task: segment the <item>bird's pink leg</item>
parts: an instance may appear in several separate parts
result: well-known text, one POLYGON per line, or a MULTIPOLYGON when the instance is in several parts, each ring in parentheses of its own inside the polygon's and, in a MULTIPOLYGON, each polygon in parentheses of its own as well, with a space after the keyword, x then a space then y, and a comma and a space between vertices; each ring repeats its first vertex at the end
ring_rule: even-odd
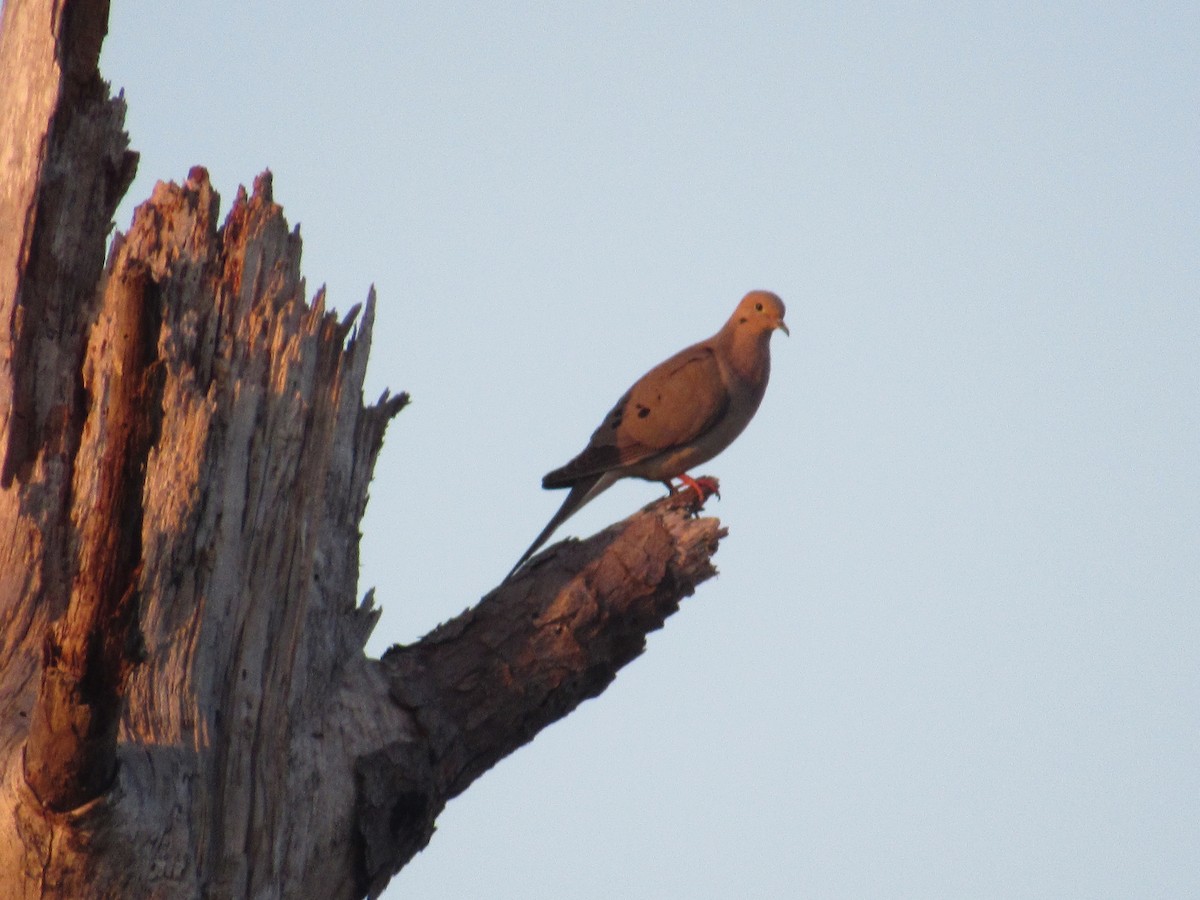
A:
MULTIPOLYGON (((694 479, 686 473, 681 473, 678 477, 685 487, 694 491, 699 502, 703 503, 709 496, 714 495, 720 498, 719 483, 715 478, 704 476, 694 479)), ((673 494, 675 488, 668 482, 673 494)))

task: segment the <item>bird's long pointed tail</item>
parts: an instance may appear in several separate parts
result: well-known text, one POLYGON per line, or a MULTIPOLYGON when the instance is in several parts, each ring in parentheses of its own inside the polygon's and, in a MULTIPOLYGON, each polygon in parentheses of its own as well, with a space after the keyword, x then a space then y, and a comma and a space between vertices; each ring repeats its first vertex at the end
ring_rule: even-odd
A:
POLYGON ((533 554, 539 550, 561 524, 588 502, 617 480, 609 473, 603 473, 576 483, 571 488, 560 508, 503 580, 508 581, 525 563, 533 554))

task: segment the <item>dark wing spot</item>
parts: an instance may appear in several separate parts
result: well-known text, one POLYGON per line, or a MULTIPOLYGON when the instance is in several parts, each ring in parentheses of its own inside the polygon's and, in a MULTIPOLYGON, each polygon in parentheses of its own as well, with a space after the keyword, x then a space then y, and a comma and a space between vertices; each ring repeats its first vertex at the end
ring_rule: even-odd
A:
POLYGON ((744 324, 748 321, 748 317, 741 317, 739 320, 739 324, 744 324))
POLYGON ((639 405, 637 414, 639 418, 643 419, 650 415, 651 410, 647 407, 639 405))

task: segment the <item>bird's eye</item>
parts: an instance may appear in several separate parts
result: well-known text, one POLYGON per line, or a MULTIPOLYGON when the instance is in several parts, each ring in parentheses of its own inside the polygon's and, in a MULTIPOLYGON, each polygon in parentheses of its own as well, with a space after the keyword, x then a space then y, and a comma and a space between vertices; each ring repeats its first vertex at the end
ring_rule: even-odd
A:
POLYGON ((764 308, 762 303, 760 302, 756 303, 755 307, 756 311, 761 312, 762 312, 764 308))

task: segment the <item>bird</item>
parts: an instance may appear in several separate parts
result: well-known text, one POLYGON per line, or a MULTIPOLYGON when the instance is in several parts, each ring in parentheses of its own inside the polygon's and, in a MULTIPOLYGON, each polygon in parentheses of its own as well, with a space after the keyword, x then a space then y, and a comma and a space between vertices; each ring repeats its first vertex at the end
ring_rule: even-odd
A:
POLYGON ((778 295, 764 290, 753 290, 744 296, 729 319, 716 334, 683 350, 648 371, 617 402, 594 433, 585 449, 564 465, 543 476, 544 489, 570 488, 564 502, 506 577, 509 581, 565 520, 620 479, 629 477, 661 482, 673 493, 675 478, 704 498, 699 485, 686 472, 718 455, 746 428, 763 399, 769 376, 771 335, 777 330, 791 336, 784 319, 785 305, 778 295))

